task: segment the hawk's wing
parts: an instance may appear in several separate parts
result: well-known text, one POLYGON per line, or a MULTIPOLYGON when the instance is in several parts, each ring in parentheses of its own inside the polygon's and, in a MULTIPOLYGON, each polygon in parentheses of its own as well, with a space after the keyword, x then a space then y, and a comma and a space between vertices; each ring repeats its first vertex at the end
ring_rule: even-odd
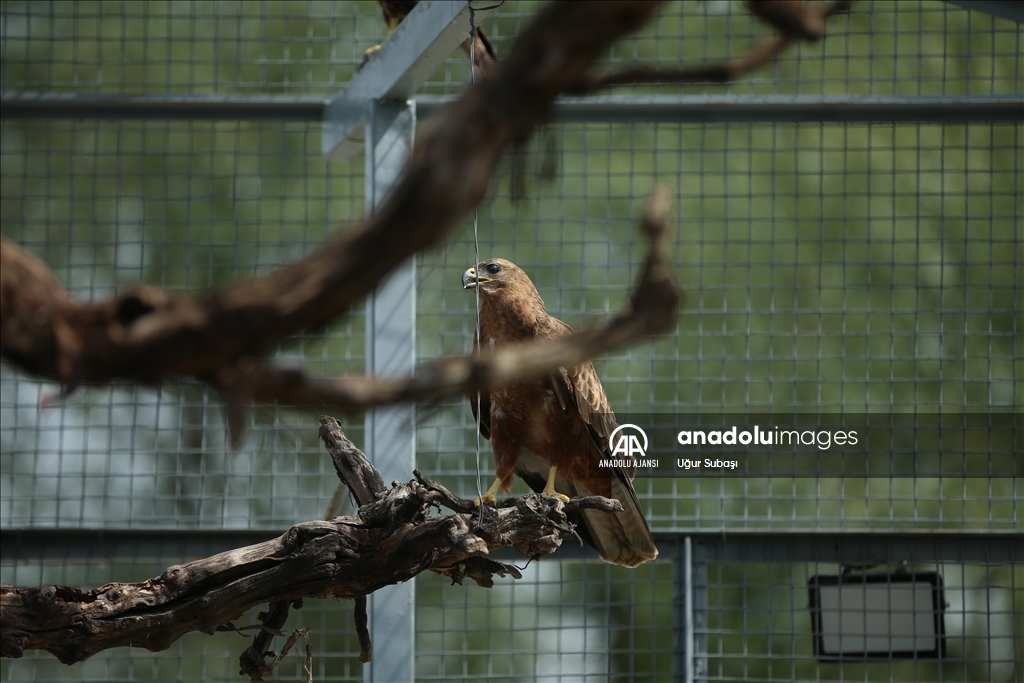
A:
MULTIPOLYGON (((620 501, 624 511, 612 514, 591 510, 582 511, 579 523, 581 536, 597 549, 604 560, 632 567, 657 557, 658 552, 632 483, 635 472, 634 466, 611 468, 611 497, 620 501)), ((559 368, 559 373, 549 378, 552 391, 566 414, 577 413, 586 425, 591 438, 587 452, 574 454, 576 458, 588 458, 583 471, 591 471, 598 460, 611 458, 609 438, 618 425, 592 362, 588 361, 572 369, 559 368)), ((547 316, 538 321, 537 338, 556 338, 572 333, 571 327, 554 317, 547 316)), ((530 466, 522 461, 519 474, 536 491, 542 490, 545 483, 543 473, 522 471, 530 466)), ((571 497, 593 495, 584 481, 562 481, 568 490, 562 491, 571 497)))
MULTIPOLYGON (((550 378, 551 388, 561 407, 567 414, 571 411, 577 412, 587 426, 593 443, 592 454, 600 458, 609 458, 608 440, 617 425, 613 411, 608 401, 602 384, 591 362, 587 361, 576 367, 569 369, 559 367, 559 372, 550 378)), ((538 320, 537 338, 549 339, 566 336, 573 332, 571 327, 557 318, 547 315, 545 320, 538 320)), ((627 475, 627 479, 632 479, 635 468, 631 468, 627 475)))

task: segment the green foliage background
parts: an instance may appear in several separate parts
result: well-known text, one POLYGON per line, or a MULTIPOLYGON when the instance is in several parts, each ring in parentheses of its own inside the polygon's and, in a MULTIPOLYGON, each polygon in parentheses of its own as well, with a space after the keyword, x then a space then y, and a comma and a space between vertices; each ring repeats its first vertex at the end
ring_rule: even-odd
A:
MULTIPOLYGON (((1024 403, 1022 125, 677 124, 557 125, 503 167, 479 216, 480 254, 511 257, 534 278, 552 313, 577 326, 600 321, 622 306, 645 249, 634 228, 644 199, 655 185, 668 185, 677 196, 679 277, 688 301, 674 333, 598 361, 612 406, 621 412, 798 411, 1018 411, 1024 403), (508 181, 514 163, 526 168, 531 189, 525 202, 510 202, 508 181), (556 179, 543 183, 533 172, 554 159, 556 179)), ((363 212, 363 160, 328 165, 320 156, 317 124, 106 121, 4 121, 0 130, 0 232, 43 258, 78 297, 92 300, 138 282, 190 290, 219 286, 294 260, 363 212)), ((272 409, 253 415, 248 444, 237 455, 227 452, 216 398, 195 387, 93 389, 42 415, 35 408, 40 386, 4 366, 0 380, 0 517, 4 526, 280 527, 322 515, 335 485, 307 415, 272 409)), ((2 91, 92 94, 331 94, 342 88, 384 30, 373 2, 10 2, 2 4, 2 91)), ((418 674, 425 680, 667 680, 673 667, 671 564, 667 562, 630 571, 604 565, 539 563, 519 582, 486 590, 418 580, 418 674)), ((1012 680, 1024 655, 1024 574, 1019 567, 942 566, 962 617, 951 616, 951 660, 942 664, 818 665, 812 659, 805 589, 808 576, 837 570, 829 565, 749 563, 709 566, 709 674, 717 680, 1012 680), (966 613, 996 607, 983 636, 966 613)), ((935 2, 872 2, 831 24, 827 41, 791 50, 777 63, 731 86, 689 87, 687 94, 790 96, 847 95, 1021 95, 1024 67, 1018 26, 935 2)), ((655 530, 760 529, 1021 531, 1021 479, 958 478, 938 480, 644 480, 636 482, 655 530)), ((234 680, 241 637, 192 635, 164 655, 114 651, 67 670, 44 655, 0 663, 2 680, 234 680)), ((767 34, 732 3, 670 4, 656 23, 609 53, 605 65, 721 59, 767 34)), ((420 256, 417 329, 420 359, 465 353, 473 324, 472 299, 458 288, 458 277, 475 258, 469 221, 446 245, 420 256)), ((477 490, 476 437, 464 402, 454 400, 419 408, 419 467, 468 496, 477 490)), ((279 351, 280 361, 326 376, 362 371, 365 331, 359 311, 324 332, 295 339, 279 351)), ((307 604, 298 619, 314 628, 317 680, 361 680, 347 605, 307 604)), ((4 583, 95 585, 155 575, 175 557, 154 563, 0 564, 4 583)), ((539 4, 509 1, 483 23, 502 55, 539 4)), ((458 53, 424 88, 425 94, 457 94, 470 78, 458 53)), ((671 95, 679 88, 650 86, 616 94, 671 95)), ((362 423, 352 419, 345 429, 359 444, 362 423)))

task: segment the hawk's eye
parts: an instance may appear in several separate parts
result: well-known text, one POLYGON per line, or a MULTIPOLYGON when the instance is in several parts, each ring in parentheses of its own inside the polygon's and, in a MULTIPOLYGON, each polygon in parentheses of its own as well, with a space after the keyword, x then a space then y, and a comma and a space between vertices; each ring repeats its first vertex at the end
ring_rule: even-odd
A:
POLYGON ((492 263, 487 265, 486 268, 487 272, 495 276, 500 270, 500 266, 492 263))

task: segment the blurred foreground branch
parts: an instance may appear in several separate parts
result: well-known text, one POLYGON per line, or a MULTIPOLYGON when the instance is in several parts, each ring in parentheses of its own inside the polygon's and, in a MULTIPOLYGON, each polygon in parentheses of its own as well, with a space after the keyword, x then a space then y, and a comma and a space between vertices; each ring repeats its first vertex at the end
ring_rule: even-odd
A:
MULTIPOLYGON (((603 326, 584 330, 554 341, 523 345, 477 356, 446 359, 423 365, 411 376, 392 378, 358 376, 334 379, 307 377, 302 371, 268 368, 248 355, 220 369, 211 381, 224 395, 233 440, 237 443, 244 423, 244 410, 250 401, 298 406, 331 406, 351 413, 368 407, 404 401, 422 401, 544 377, 557 367, 572 367, 588 359, 672 328, 679 312, 680 298, 669 259, 674 235, 667 214, 669 194, 660 189, 651 196, 640 226, 652 245, 629 306, 603 326)), ((51 354, 61 338, 70 340, 69 345, 79 345, 79 339, 67 321, 90 307, 74 305, 41 262, 5 240, 0 243, 4 300, 3 315, 5 354, 25 368, 38 369, 41 354, 51 354), (43 321, 33 330, 34 319, 43 321)), ((127 315, 114 311, 115 319, 127 315)))
MULTIPOLYGON (((536 494, 504 501, 504 507, 478 510, 470 500, 458 498, 444 487, 415 473, 416 479, 389 489, 361 451, 348 441, 335 418, 325 416, 320 419, 320 436, 331 455, 339 475, 362 503, 356 515, 296 525, 276 539, 165 569, 163 574, 140 583, 112 583, 90 591, 63 586, 31 588, 0 587, 0 655, 20 658, 25 650, 46 649, 64 663, 75 663, 111 647, 130 646, 159 652, 188 632, 239 631, 231 622, 252 607, 271 602, 269 611, 260 615, 259 635, 241 657, 242 673, 257 681, 272 665, 266 663, 270 638, 281 631, 290 606, 300 607, 303 597, 361 599, 382 587, 411 579, 426 569, 461 583, 467 577, 484 587, 492 587, 494 576, 522 578, 517 568, 488 559, 488 552, 510 545, 529 558, 550 553, 560 547, 563 535, 573 535, 565 520, 586 508, 610 511, 622 508, 617 501, 596 497, 575 499, 565 504, 555 498, 536 494), (431 506, 451 509, 455 514, 431 516, 431 506)), ((369 641, 357 607, 356 619, 365 662, 370 658, 369 641)))
POLYGON ((669 194, 660 188, 649 199, 640 227, 652 245, 637 285, 626 308, 602 326, 586 329, 569 336, 548 342, 525 344, 471 357, 450 358, 419 366, 413 376, 393 378, 366 376, 335 379, 310 378, 300 372, 262 367, 254 368, 246 380, 245 392, 259 402, 274 400, 293 406, 331 405, 347 411, 403 401, 423 401, 545 377, 555 368, 575 366, 590 358, 627 345, 645 336, 658 334, 672 328, 678 315, 681 299, 670 260, 674 235, 667 214, 669 194))
POLYGON ((816 42, 825 36, 825 22, 829 17, 849 11, 853 0, 833 0, 829 2, 805 2, 801 0, 747 0, 747 5, 751 13, 768 23, 778 31, 776 35, 754 46, 746 53, 721 63, 705 64, 681 69, 633 68, 607 74, 593 73, 582 79, 569 93, 579 95, 611 87, 652 83, 727 83, 772 60, 795 41, 816 42))
POLYGON ((483 199, 502 154, 509 146, 520 144, 549 119, 552 104, 558 95, 627 83, 732 78, 770 59, 794 39, 817 40, 824 34, 824 19, 849 7, 849 0, 810 4, 795 0, 751 0, 749 10, 778 29, 777 37, 727 65, 682 72, 637 70, 595 77, 593 62, 614 41, 637 30, 657 9, 657 0, 623 0, 597 3, 551 3, 517 37, 508 58, 496 64, 421 136, 401 181, 374 216, 336 235, 305 259, 269 274, 197 298, 146 286, 101 303, 81 304, 74 301, 42 262, 0 237, 0 355, 31 374, 61 381, 65 395, 84 383, 105 383, 121 377, 149 385, 176 378, 194 378, 218 389, 225 400, 233 441, 239 443, 246 408, 251 401, 297 406, 330 406, 350 413, 386 403, 431 399, 530 379, 627 345, 640 337, 670 330, 680 305, 667 258, 669 241, 663 194, 653 200, 645 220, 653 250, 628 310, 606 325, 540 346, 512 348, 490 356, 446 360, 419 368, 413 377, 308 378, 299 372, 265 367, 260 359, 288 336, 325 327, 370 293, 387 274, 410 256, 443 240, 449 230, 483 199))
POLYGON ((541 346, 525 345, 488 356, 444 360, 418 370, 414 377, 318 379, 297 372, 263 367, 260 357, 289 336, 325 327, 375 289, 387 273, 412 255, 443 240, 446 233, 481 201, 507 147, 521 144, 548 119, 556 96, 630 83, 728 80, 769 60, 793 40, 819 40, 824 34, 825 18, 848 9, 852 0, 812 3, 795 0, 761 0, 748 2, 749 9, 777 29, 776 37, 726 64, 676 72, 640 69, 596 76, 592 62, 614 41, 637 31, 660 4, 655 0, 622 0, 596 3, 551 3, 518 36, 507 59, 495 63, 422 138, 406 171, 381 209, 372 217, 341 232, 309 257, 265 276, 196 298, 160 289, 142 288, 101 303, 81 304, 74 301, 40 260, 0 238, 0 354, 28 373, 60 381, 66 395, 82 384, 128 379, 147 385, 190 376, 218 389, 225 399, 232 440, 238 444, 250 401, 331 407, 352 413, 387 402, 430 399, 535 378, 672 327, 679 299, 669 274, 664 197, 655 198, 645 220, 652 241, 651 257, 629 309, 602 329, 590 330, 541 346))
MULTIPOLYGON (((519 35, 508 56, 467 92, 420 139, 400 181, 375 215, 330 239, 309 257, 275 272, 197 298, 145 286, 99 304, 74 303, 42 263, 6 240, 0 242, 0 354, 29 373, 62 381, 65 394, 85 383, 105 383, 121 377, 142 383, 157 383, 167 379, 191 377, 218 388, 233 403, 231 424, 241 427, 237 416, 255 388, 242 380, 258 369, 258 359, 290 335, 324 327, 368 295, 386 275, 412 255, 443 240, 449 230, 484 198, 499 160, 509 144, 525 141, 536 127, 548 120, 554 99, 577 83, 600 53, 618 38, 635 32, 653 13, 659 3, 652 0, 632 0, 600 3, 551 3, 519 35)), ((272 393, 282 378, 269 370, 260 383, 259 400, 289 400, 272 393)))

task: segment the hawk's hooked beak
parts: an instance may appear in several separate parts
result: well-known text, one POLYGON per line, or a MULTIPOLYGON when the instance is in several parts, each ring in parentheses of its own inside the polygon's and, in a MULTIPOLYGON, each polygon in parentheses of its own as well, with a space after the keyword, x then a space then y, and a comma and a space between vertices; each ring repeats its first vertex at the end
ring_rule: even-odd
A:
POLYGON ((465 271, 462 277, 463 289, 471 289, 476 288, 478 284, 483 284, 491 281, 491 279, 486 277, 478 277, 475 268, 471 267, 465 271))

